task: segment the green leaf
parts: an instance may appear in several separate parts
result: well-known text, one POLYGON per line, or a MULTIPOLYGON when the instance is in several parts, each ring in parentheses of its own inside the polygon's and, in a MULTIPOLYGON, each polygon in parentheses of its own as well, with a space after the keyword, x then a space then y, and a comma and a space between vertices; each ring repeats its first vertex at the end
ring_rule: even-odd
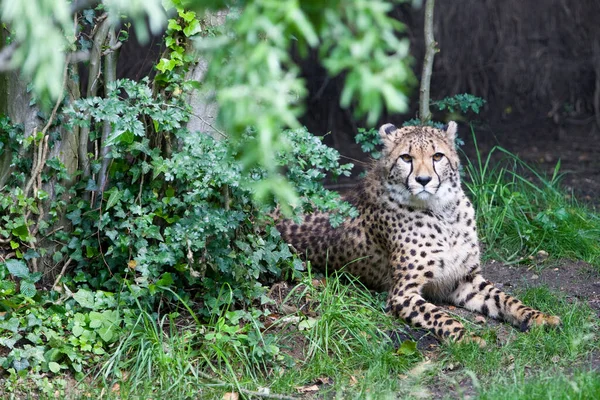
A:
POLYGON ((55 374, 59 372, 61 368, 60 364, 56 363, 58 362, 51 361, 53 362, 49 362, 48 367, 51 372, 55 373, 55 374))
POLYGON ((103 341, 108 343, 112 340, 115 335, 114 332, 114 325, 110 324, 98 330, 98 333, 103 341))
POLYGON ((313 327, 317 324, 318 320, 310 317, 302 321, 298 324, 298 330, 302 331, 303 330, 307 330, 313 327))
POLYGON ((116 188, 114 188, 110 190, 110 194, 105 208, 107 210, 114 206, 122 197, 124 193, 120 191, 116 188))
POLYGON ((16 334, 18 331, 20 322, 18 318, 14 317, 6 321, 0 321, 0 328, 3 329, 10 331, 16 334))
POLYGON ((83 334, 84 330, 84 328, 79 325, 74 325, 71 331, 74 336, 77 337, 81 336, 83 334))
POLYGON ((172 275, 169 273, 164 273, 161 277, 156 283, 157 286, 162 286, 166 287, 172 285, 174 281, 173 280, 172 275))
POLYGON ((95 307, 94 297, 94 293, 88 290, 84 289, 80 289, 80 290, 75 293, 74 292, 73 298, 82 306, 87 308, 94 309, 95 307))
POLYGON ((202 27, 197 19, 193 19, 189 24, 189 25, 184 28, 183 32, 187 38, 194 35, 202 31, 202 27))
POLYGON ((30 274, 29 270, 24 261, 13 259, 5 261, 5 265, 8 270, 13 276, 24 279, 29 278, 30 274))
POLYGON ((178 24, 177 20, 173 19, 169 19, 167 29, 170 30, 177 31, 181 31, 182 29, 182 27, 178 24))
POLYGON ((102 326, 104 321, 104 317, 103 314, 98 312, 93 311, 89 313, 90 323, 89 322, 89 327, 93 329, 97 329, 101 327, 102 326))
POLYGON ((12 230, 12 234, 17 237, 22 241, 27 241, 29 237, 29 233, 28 229, 26 225, 20 225, 12 230))
POLYGON ((27 280, 22 280, 20 284, 20 293, 27 297, 31 298, 35 296, 37 291, 35 287, 34 283, 31 282, 27 280))
POLYGON ((400 346, 398 350, 397 351, 398 354, 405 355, 413 355, 417 353, 418 352, 417 348, 417 344, 415 341, 409 340, 405 340, 400 346))

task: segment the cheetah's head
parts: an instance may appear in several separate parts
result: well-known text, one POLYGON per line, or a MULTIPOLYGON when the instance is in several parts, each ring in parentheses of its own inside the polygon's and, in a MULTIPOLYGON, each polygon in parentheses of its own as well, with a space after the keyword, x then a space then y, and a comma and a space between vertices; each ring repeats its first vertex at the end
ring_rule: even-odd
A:
POLYGON ((458 169, 459 161, 455 145, 457 126, 456 122, 450 122, 445 130, 422 126, 413 126, 398 128, 391 124, 385 124, 379 130, 384 146, 383 153, 380 163, 380 176, 385 180, 384 184, 394 199, 403 204, 424 208, 443 206, 456 198, 460 190, 460 186, 458 169))

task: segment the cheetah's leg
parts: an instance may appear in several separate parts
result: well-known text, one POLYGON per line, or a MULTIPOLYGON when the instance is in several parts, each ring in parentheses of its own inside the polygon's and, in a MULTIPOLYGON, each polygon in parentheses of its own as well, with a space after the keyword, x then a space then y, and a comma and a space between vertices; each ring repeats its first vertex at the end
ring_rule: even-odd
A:
POLYGON ((470 310, 479 312, 489 317, 505 320, 523 331, 525 331, 534 325, 540 325, 559 326, 561 322, 559 317, 547 315, 530 307, 526 306, 520 301, 496 288, 491 282, 485 280, 480 273, 476 272, 459 283, 458 287, 451 293, 449 299, 455 304, 470 310))
POLYGON ((408 283, 405 281, 399 280, 390 291, 388 296, 386 309, 393 314, 403 319, 408 323, 418 327, 426 328, 442 340, 452 340, 456 341, 469 340, 476 341, 483 345, 485 342, 478 338, 465 337, 466 330, 460 322, 454 319, 433 304, 426 301, 420 294, 421 289, 414 287, 417 283, 408 283))

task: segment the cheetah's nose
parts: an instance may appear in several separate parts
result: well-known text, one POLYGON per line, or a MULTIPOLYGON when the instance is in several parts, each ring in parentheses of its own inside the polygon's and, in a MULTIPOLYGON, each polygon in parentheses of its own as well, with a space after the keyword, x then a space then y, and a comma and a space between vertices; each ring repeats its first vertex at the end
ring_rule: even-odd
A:
POLYGON ((415 177, 415 180, 423 186, 426 186, 432 179, 432 177, 428 176, 419 176, 415 177))

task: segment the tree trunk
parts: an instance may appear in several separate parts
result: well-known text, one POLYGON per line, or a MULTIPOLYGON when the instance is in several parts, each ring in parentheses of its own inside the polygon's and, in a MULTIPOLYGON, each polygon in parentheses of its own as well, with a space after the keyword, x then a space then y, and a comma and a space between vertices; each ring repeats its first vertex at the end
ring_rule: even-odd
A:
MULTIPOLYGON (((189 97, 188 101, 192 108, 193 113, 187 125, 188 130, 193 131, 205 132, 216 138, 223 135, 216 126, 216 118, 218 110, 216 102, 212 101, 214 94, 203 90, 195 90, 189 97)), ((198 61, 193 68, 191 68, 186 77, 186 80, 193 80, 201 82, 203 81, 208 69, 209 61, 201 55, 198 55, 198 61)), ((221 26, 225 24, 226 18, 228 13, 227 9, 213 13, 207 13, 205 16, 205 28, 221 26)))

